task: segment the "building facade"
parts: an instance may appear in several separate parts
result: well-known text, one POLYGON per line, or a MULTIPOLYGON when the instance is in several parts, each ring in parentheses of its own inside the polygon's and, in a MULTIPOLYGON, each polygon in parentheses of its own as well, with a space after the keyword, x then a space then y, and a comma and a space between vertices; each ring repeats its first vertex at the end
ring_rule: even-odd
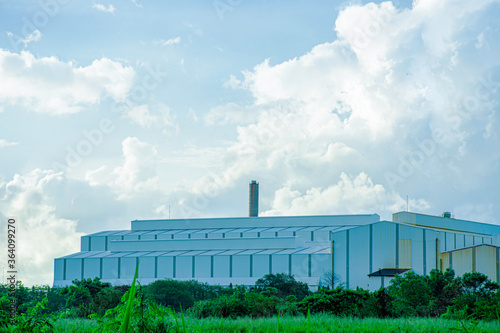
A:
POLYGON ((149 220, 135 220, 131 222, 131 230, 101 232, 81 237, 81 252, 55 259, 54 267, 54 286, 63 286, 71 284, 72 280, 98 277, 103 281, 118 285, 131 284, 137 264, 139 266, 138 280, 144 285, 160 279, 196 280, 211 284, 230 285, 253 285, 257 279, 269 273, 290 273, 298 280, 308 283, 312 289, 332 283, 328 277, 334 275, 338 282, 349 288, 361 287, 372 291, 387 285, 394 275, 411 269, 420 274, 428 274, 430 270, 435 268, 443 270, 451 266, 459 276, 466 272, 478 271, 487 275, 493 281, 500 282, 499 258, 500 226, 455 219, 447 215, 433 216, 404 212, 393 214, 392 221, 381 221, 377 214, 361 215, 261 217, 149 220))

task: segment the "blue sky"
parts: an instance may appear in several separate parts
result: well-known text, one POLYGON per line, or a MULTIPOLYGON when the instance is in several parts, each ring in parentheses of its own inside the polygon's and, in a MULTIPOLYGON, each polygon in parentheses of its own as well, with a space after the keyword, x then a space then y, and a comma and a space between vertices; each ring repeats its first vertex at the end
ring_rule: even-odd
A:
POLYGON ((248 181, 260 181, 260 215, 299 215, 376 213, 389 220, 392 213, 406 209, 407 194, 410 210, 433 215, 450 210, 456 217, 499 224, 499 141, 498 134, 500 1, 427 0, 382 2, 354 1, 248 1, 242 0, 186 1, 76 1, 60 0, 26 1, 1 0, 0 11, 0 218, 15 217, 19 222, 20 279, 28 284, 52 282, 53 258, 78 251, 80 235, 111 229, 129 229, 131 219, 166 218, 179 218, 247 215, 248 181))

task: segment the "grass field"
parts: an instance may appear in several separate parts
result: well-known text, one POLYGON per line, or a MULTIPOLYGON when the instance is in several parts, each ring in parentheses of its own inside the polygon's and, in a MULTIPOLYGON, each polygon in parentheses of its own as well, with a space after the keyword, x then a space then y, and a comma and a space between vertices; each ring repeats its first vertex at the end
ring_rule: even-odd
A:
MULTIPOLYGON (((373 319, 339 318, 327 315, 312 315, 309 326, 307 318, 301 317, 280 317, 278 322, 278 317, 254 319, 249 318, 231 319, 202 319, 186 318, 187 332, 261 332, 278 332, 278 327, 280 332, 398 332, 500 332, 499 322, 479 322, 477 326, 472 323, 441 319, 410 318, 406 319, 373 319)), ((91 332, 99 327, 96 320, 73 319, 59 319, 55 326, 57 332, 91 332)))

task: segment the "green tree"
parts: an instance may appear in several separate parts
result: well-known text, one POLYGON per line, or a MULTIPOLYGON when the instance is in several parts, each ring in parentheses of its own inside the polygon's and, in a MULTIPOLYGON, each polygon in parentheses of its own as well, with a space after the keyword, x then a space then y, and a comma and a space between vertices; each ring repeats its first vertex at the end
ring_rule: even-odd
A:
POLYGON ((431 270, 428 276, 425 276, 425 280, 430 289, 430 299, 428 307, 429 314, 432 316, 439 316, 443 314, 447 311, 448 306, 452 305, 454 301, 461 293, 461 289, 460 280, 455 278, 455 273, 453 269, 447 268, 445 272, 435 269, 431 270))
POLYGON ((409 271, 402 275, 396 275, 387 289, 389 294, 393 299, 393 308, 396 316, 424 316, 428 315, 428 304, 431 298, 431 290, 424 277, 419 275, 412 271, 409 271))
POLYGON ((75 308, 78 316, 81 317, 87 317, 92 314, 96 314, 103 315, 107 309, 113 308, 119 304, 122 295, 120 291, 113 289, 111 283, 102 283, 98 277, 92 279, 74 280, 72 285, 64 288, 61 290, 61 294, 67 296, 66 305, 67 308, 75 308))
POLYGON ((257 280, 255 284, 255 288, 257 292, 263 291, 267 288, 271 287, 276 288, 277 292, 276 296, 280 298, 284 298, 290 295, 294 295, 299 301, 311 293, 306 283, 298 281, 291 275, 283 273, 279 273, 277 274, 268 274, 261 278, 257 280))
POLYGON ((151 298, 159 305, 172 307, 179 312, 181 305, 184 310, 194 305, 195 299, 191 293, 185 282, 169 279, 164 280, 158 280, 144 287, 144 293, 147 298, 151 298))

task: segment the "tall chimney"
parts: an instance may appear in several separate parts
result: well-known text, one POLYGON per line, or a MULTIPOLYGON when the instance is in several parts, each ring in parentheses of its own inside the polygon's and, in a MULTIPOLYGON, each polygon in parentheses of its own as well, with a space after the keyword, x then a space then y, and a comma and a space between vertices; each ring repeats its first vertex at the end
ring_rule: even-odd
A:
POLYGON ((259 184, 254 180, 252 180, 249 184, 249 217, 257 217, 258 215, 258 208, 259 184))

